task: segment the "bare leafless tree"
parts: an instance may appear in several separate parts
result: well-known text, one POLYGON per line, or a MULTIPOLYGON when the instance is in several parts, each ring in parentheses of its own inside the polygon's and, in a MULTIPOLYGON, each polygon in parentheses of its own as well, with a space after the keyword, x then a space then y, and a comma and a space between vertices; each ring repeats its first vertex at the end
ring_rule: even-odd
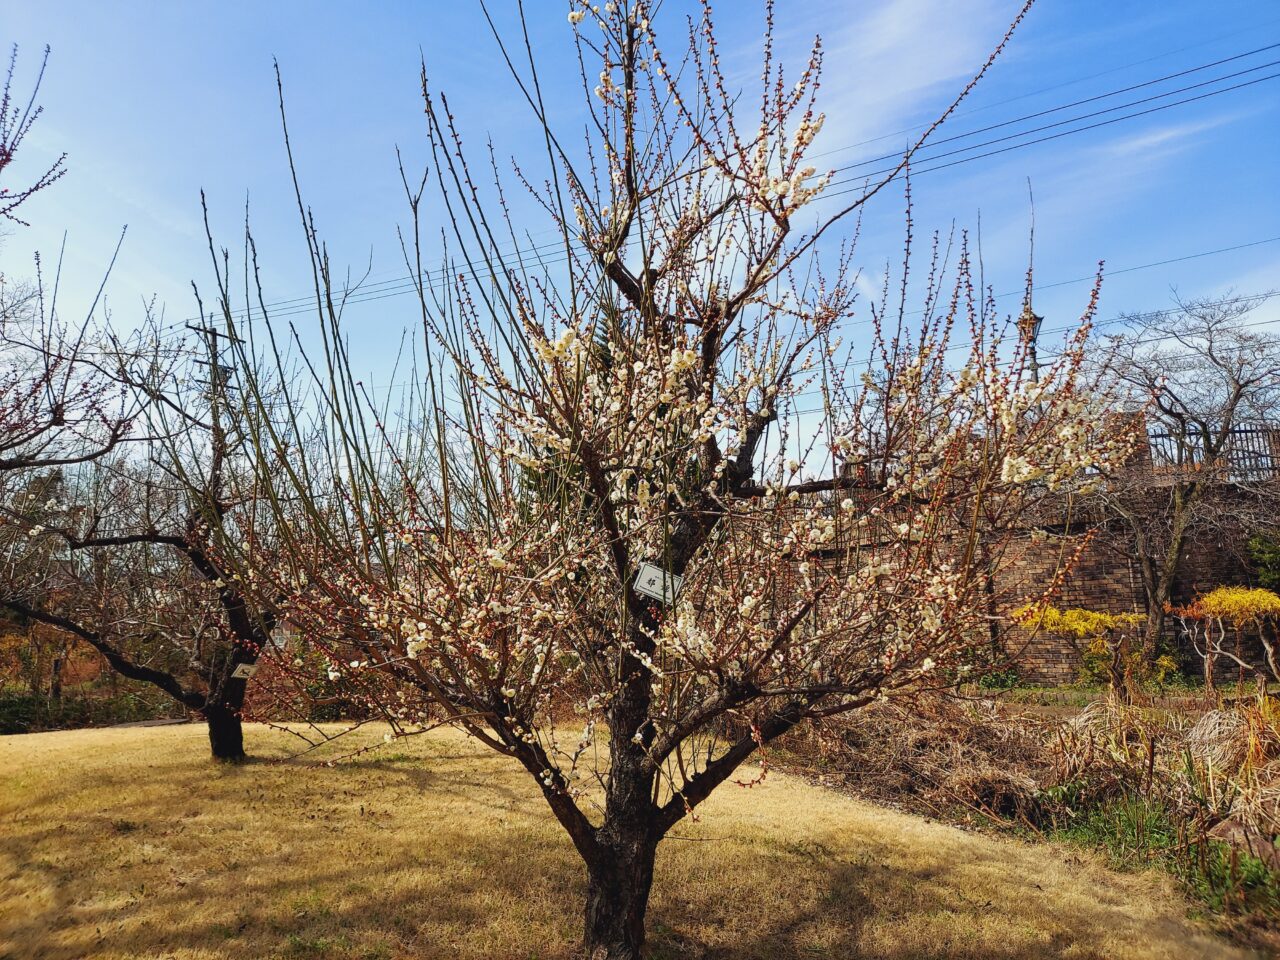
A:
POLYGON ((1108 338, 1098 358, 1101 377, 1110 378, 1145 422, 1150 442, 1144 453, 1111 473, 1091 494, 1103 517, 1113 521, 1113 535, 1103 541, 1131 559, 1139 573, 1146 601, 1143 654, 1154 659, 1192 538, 1219 534, 1243 546, 1251 529, 1274 518, 1280 495, 1280 338, 1252 324, 1250 317, 1266 298, 1229 296, 1211 299, 1176 299, 1173 309, 1129 317, 1126 332, 1108 338))
POLYGON ((207 721, 213 757, 237 762, 245 757, 241 716, 247 681, 278 620, 273 608, 251 597, 224 559, 229 543, 264 554, 264 533, 254 490, 260 471, 244 463, 230 403, 231 389, 219 359, 224 351, 215 332, 199 329, 192 351, 189 338, 175 344, 162 340, 154 323, 142 340, 153 345, 149 358, 134 347, 115 351, 112 376, 136 396, 146 422, 146 436, 109 456, 98 456, 62 470, 58 493, 42 504, 25 501, 11 504, 0 603, 27 620, 55 627, 93 647, 121 676, 153 685, 207 721))

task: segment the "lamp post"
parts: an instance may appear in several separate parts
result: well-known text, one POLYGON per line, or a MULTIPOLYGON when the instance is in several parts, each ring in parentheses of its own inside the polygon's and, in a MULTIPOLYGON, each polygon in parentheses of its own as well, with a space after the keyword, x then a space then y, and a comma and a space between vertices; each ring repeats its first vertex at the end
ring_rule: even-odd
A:
POLYGON ((1037 354, 1037 343, 1040 330, 1044 318, 1032 310, 1030 299, 1025 302, 1023 311, 1017 323, 1019 334, 1025 348, 1030 367, 1033 382, 1039 383, 1039 366, 1037 354))

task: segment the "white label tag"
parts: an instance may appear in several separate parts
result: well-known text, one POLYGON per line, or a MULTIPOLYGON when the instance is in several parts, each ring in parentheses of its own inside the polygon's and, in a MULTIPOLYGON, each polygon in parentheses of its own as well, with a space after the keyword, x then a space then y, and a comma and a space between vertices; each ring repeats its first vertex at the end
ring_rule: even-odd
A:
POLYGON ((670 574, 654 564, 647 562, 641 562, 635 583, 635 588, 638 592, 667 604, 673 603, 681 588, 683 581, 683 577, 670 574))
POLYGON ((244 679, 248 679, 254 676, 258 669, 258 664, 243 663, 236 666, 231 675, 233 678, 244 679))

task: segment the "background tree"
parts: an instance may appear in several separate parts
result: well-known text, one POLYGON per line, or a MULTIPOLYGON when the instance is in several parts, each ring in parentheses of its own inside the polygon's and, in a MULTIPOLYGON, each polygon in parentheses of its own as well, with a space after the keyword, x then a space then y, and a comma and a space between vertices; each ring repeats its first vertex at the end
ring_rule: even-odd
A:
POLYGON ((1127 332, 1107 339, 1102 372, 1133 405, 1144 409, 1151 453, 1118 468, 1090 493, 1103 515, 1115 522, 1116 532, 1104 541, 1131 558, 1140 578, 1147 604, 1142 652, 1148 661, 1154 660, 1192 536, 1226 533, 1225 539, 1244 544, 1251 532, 1273 521, 1280 491, 1280 465, 1275 459, 1276 404, 1280 397, 1280 338, 1253 327, 1248 318, 1263 301, 1256 298, 1211 299, 1176 300, 1174 309, 1130 317, 1127 332))
MULTIPOLYGON (((80 323, 68 323, 60 313, 56 292, 47 296, 36 257, 34 281, 20 280, 0 270, 0 497, 5 496, 5 481, 35 471, 46 472, 92 460, 113 451, 128 435, 139 409, 120 380, 105 374, 100 362, 107 341, 106 332, 94 319, 98 301, 96 297, 80 323)), ((49 53, 47 47, 33 91, 25 104, 14 97, 13 84, 17 55, 14 47, 0 100, 0 180, 10 179, 20 145, 43 111, 35 102, 49 53)), ((0 219, 25 226, 16 214, 17 208, 65 174, 65 154, 40 175, 21 188, 0 185, 0 219)))
MULTIPOLYGON (((30 282, 0 271, 0 538, 4 551, 0 586, 13 628, 5 637, 14 662, 22 666, 33 693, 58 701, 64 667, 78 644, 73 635, 18 610, 19 606, 32 613, 69 603, 81 588, 67 577, 46 578, 49 569, 65 560, 65 549, 43 534, 69 521, 66 490, 83 488, 83 470, 96 460, 120 455, 128 441, 146 441, 146 431, 135 431, 150 400, 119 375, 120 365, 154 353, 140 336, 117 341, 97 316, 97 297, 79 322, 65 321, 56 294, 45 289, 38 255, 30 282), (34 582, 45 583, 43 592, 30 593, 34 582)), ((42 112, 35 100, 48 56, 47 49, 29 99, 17 99, 13 88, 17 56, 15 47, 0 100, 0 219, 24 226, 17 209, 65 174, 65 155, 20 187, 13 186, 18 149, 42 112)))
MULTIPOLYGON (((219 559, 225 541, 262 547, 254 514, 256 469, 245 466, 245 449, 235 436, 235 401, 227 391, 217 331, 199 330, 185 342, 150 316, 133 335, 115 335, 108 318, 99 321, 97 297, 79 324, 64 322, 55 296, 46 296, 36 260, 36 281, 24 284, 0 275, 0 539, 4 546, 0 601, 32 641, 24 659, 43 662, 52 642, 54 665, 64 662, 74 643, 91 646, 119 675, 154 686, 208 721, 213 756, 233 761, 244 757, 241 718, 247 676, 241 667, 252 667, 277 621, 270 608, 251 604, 219 559), (52 496, 34 495, 31 489, 57 486, 52 496)), ((24 108, 11 98, 12 60, 0 110, 0 174, 7 174, 20 144, 40 113, 33 95, 24 108)), ((17 207, 63 175, 62 158, 27 188, 0 190, 0 215, 18 224, 17 207)))
POLYGON ((155 345, 150 356, 120 348, 112 375, 136 394, 146 410, 148 436, 111 457, 97 457, 67 475, 67 501, 56 518, 22 504, 9 511, 27 547, 10 551, 0 603, 25 620, 55 627, 96 649, 111 668, 127 678, 153 685, 207 721, 212 755, 219 761, 244 759, 241 713, 248 679, 278 620, 270 605, 252 601, 222 557, 225 543, 234 542, 261 551, 264 531, 255 512, 257 470, 246 466, 229 409, 217 336, 198 330, 193 363, 187 345, 162 342, 154 330, 145 340, 155 345))

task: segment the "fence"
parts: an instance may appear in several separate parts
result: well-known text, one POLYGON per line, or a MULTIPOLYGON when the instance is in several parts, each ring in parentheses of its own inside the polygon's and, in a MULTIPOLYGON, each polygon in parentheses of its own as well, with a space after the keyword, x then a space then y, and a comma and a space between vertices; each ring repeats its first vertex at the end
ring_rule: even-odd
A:
POLYGON ((1230 430, 1217 458, 1208 457, 1207 452, 1215 443, 1215 437, 1191 425, 1185 434, 1156 429, 1148 429, 1152 468, 1156 472, 1176 472, 1214 468, 1221 470, 1229 482, 1246 483, 1280 479, 1280 426, 1269 422, 1239 425, 1230 430))

